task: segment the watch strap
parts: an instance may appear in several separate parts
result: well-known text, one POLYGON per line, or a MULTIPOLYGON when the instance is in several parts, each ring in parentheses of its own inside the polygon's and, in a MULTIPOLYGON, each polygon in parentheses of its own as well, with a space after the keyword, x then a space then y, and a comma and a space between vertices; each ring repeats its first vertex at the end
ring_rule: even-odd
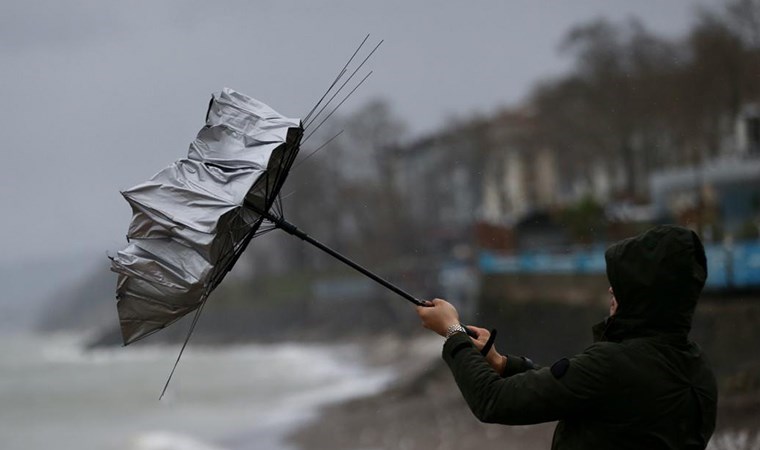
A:
POLYGON ((451 337, 453 335, 457 333, 465 333, 466 335, 466 329, 460 324, 456 324, 448 327, 447 326, 445 337, 447 339, 451 337))

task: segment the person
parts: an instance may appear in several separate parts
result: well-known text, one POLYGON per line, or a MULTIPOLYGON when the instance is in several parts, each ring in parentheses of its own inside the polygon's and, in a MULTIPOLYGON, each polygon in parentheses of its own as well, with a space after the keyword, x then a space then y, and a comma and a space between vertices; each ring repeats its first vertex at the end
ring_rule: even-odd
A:
POLYGON ((704 249, 696 233, 678 226, 664 225, 612 245, 605 253, 607 275, 612 296, 609 317, 593 327, 594 343, 575 356, 561 359, 549 367, 541 368, 526 357, 501 354, 492 346, 483 357, 481 353, 491 334, 481 327, 468 327, 475 337, 465 334, 456 309, 444 300, 438 299, 416 308, 423 326, 447 338, 442 353, 465 400, 476 417, 483 422, 510 425, 524 425, 558 420, 551 449, 705 449, 715 427, 717 399, 716 380, 700 348, 688 338, 696 305, 707 276, 707 263, 704 249))

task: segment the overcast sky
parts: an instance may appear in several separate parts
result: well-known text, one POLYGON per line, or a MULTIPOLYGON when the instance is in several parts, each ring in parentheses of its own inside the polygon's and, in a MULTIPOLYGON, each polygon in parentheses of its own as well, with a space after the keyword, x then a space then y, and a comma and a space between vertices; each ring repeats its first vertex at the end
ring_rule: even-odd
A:
POLYGON ((574 25, 599 17, 621 20, 636 15, 652 30, 673 36, 682 34, 693 20, 696 1, 550 0, 445 2, 436 0, 414 1, 186 1, 117 2, 111 1, 0 1, 0 129, 3 160, 0 166, 0 205, 2 209, 0 266, 16 260, 120 249, 131 213, 118 191, 141 182, 184 154, 202 124, 210 93, 228 86, 260 99, 288 117, 302 117, 367 32, 373 41, 386 40, 370 64, 375 73, 342 112, 348 112, 374 97, 386 97, 395 112, 408 123, 414 135, 431 132, 453 116, 464 117, 476 111, 487 112, 522 99, 537 80, 562 72, 569 64, 556 50, 564 34, 574 25))

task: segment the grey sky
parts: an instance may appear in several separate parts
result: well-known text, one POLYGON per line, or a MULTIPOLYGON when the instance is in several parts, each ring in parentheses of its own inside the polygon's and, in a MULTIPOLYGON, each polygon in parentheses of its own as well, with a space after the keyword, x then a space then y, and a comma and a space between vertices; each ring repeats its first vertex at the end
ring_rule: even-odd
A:
POLYGON ((3 157, 0 173, 1 234, 3 241, 0 264, 77 252, 115 250, 121 247, 131 212, 117 191, 141 182, 184 154, 201 125, 210 93, 228 86, 260 99, 287 116, 302 117, 366 33, 386 41, 370 65, 376 71, 343 112, 347 112, 373 97, 385 97, 416 134, 432 131, 449 117, 489 111, 520 100, 536 80, 561 72, 568 64, 555 49, 569 27, 602 16, 618 20, 635 15, 654 31, 677 36, 693 21, 696 0, 592 1, 544 0, 464 2, 420 1, 240 1, 218 2, 184 1, 123 2, 85 1, 5 1, 0 4, 0 127, 3 157))

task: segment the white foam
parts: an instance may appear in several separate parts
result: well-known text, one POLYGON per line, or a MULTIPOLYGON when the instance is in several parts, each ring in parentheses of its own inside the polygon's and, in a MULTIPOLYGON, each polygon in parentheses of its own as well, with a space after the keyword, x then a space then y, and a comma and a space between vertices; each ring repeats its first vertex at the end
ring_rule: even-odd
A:
POLYGON ((760 431, 751 431, 744 429, 740 430, 729 430, 717 433, 713 436, 707 448, 709 450, 755 450, 760 449, 760 431))
POLYGON ((53 442, 58 449, 99 448, 110 450, 173 450, 219 449, 209 443, 229 443, 238 435, 243 446, 250 442, 268 442, 267 449, 287 449, 280 439, 324 404, 378 391, 390 381, 394 373, 391 368, 368 368, 362 365, 360 346, 352 345, 302 345, 298 344, 246 345, 212 348, 190 346, 182 359, 164 400, 159 403, 158 396, 179 350, 179 345, 117 348, 91 351, 82 350, 82 336, 33 336, 0 343, 0 374, 0 399, 4 400, 0 414, 0 439, 4 449, 23 450, 50 448, 53 442))
POLYGON ((164 431, 154 431, 139 435, 132 440, 124 450, 224 450, 223 448, 215 445, 210 445, 192 437, 172 432, 164 431))

